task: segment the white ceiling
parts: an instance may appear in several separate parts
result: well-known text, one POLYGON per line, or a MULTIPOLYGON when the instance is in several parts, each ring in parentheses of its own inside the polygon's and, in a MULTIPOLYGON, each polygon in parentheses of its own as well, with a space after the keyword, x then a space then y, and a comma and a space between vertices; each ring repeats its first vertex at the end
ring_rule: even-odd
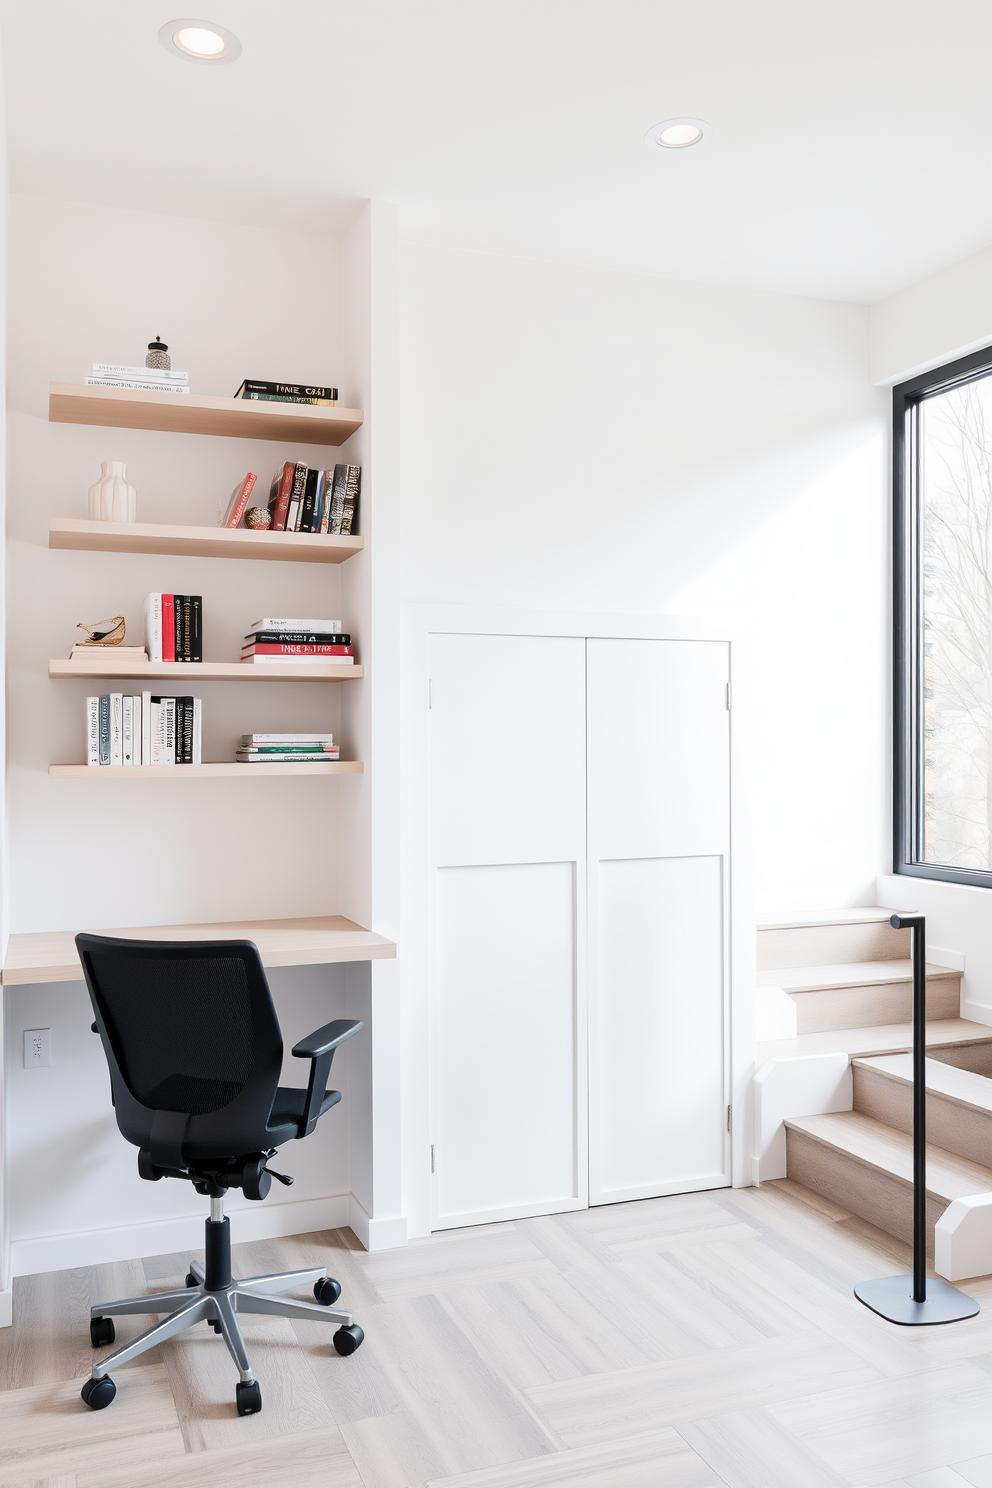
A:
POLYGON ((870 302, 992 242, 991 0, 436 0, 177 0, 238 34, 244 56, 231 66, 191 65, 167 54, 156 40, 159 26, 183 10, 148 0, 0 0, 12 190, 200 216, 338 231, 357 197, 399 201, 409 234, 456 246, 870 302), (713 135, 695 150, 648 153, 641 137, 657 121, 682 114, 708 119, 713 135))

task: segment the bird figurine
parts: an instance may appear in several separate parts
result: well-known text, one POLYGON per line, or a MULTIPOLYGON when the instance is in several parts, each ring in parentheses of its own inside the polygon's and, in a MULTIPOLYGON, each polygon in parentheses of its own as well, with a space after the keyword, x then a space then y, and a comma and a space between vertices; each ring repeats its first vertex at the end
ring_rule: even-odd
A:
POLYGON ((87 640, 81 644, 96 646, 107 646, 118 645, 124 640, 125 632, 125 616, 116 616, 90 625, 81 622, 76 627, 83 629, 87 634, 87 640))

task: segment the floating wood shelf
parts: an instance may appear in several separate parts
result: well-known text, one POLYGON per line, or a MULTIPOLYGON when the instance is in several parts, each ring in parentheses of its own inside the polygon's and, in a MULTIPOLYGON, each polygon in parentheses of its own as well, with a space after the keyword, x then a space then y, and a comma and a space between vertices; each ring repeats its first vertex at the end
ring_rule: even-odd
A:
POLYGON ((291 533, 175 525, 135 523, 117 523, 51 517, 49 524, 49 548, 78 550, 338 564, 364 549, 364 539, 360 536, 323 536, 307 533, 291 533))
MULTIPOLYGON (((248 939, 257 944, 264 966, 276 967, 390 959, 396 957, 395 943, 341 916, 131 927, 93 932, 132 939, 180 940, 248 939)), ((74 943, 74 931, 13 934, 9 937, 2 975, 4 985, 73 981, 82 981, 82 970, 74 943)))
POLYGON ((150 682, 211 681, 215 680, 258 681, 313 681, 336 682, 359 679, 365 675, 361 665, 343 665, 330 663, 257 665, 239 662, 161 663, 121 660, 115 662, 108 654, 112 648, 98 648, 105 654, 84 661, 53 659, 49 663, 49 679, 97 679, 146 680, 150 682))
POLYGON ((49 771, 50 778, 94 779, 113 778, 137 779, 216 778, 260 779, 275 776, 320 776, 358 774, 364 773, 364 763, 351 761, 300 762, 276 762, 259 765, 235 762, 217 762, 194 765, 148 766, 108 766, 96 767, 83 764, 50 764, 49 771))
POLYGON ((49 420, 67 423, 128 428, 340 446, 364 423, 362 410, 216 397, 208 397, 60 383, 50 383, 49 420))

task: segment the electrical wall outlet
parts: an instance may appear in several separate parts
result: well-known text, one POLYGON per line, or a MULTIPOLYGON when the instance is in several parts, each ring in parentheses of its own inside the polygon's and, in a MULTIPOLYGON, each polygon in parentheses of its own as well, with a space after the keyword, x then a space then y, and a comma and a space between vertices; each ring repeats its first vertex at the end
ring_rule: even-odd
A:
POLYGON ((24 1030, 23 1041, 23 1064, 26 1069, 51 1067, 51 1029, 47 1028, 24 1030))

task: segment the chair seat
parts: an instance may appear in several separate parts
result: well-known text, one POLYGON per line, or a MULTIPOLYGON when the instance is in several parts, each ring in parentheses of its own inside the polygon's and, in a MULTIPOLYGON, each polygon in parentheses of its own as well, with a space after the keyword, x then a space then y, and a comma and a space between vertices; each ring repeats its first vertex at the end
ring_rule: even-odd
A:
MULTIPOLYGON (((294 1130, 288 1135, 297 1135, 303 1126, 307 1091, 303 1088, 287 1087, 277 1087, 268 1124, 271 1131, 281 1127, 290 1127, 294 1130)), ((327 1089, 320 1107, 320 1116, 342 1100, 341 1091, 327 1089)), ((280 1137, 276 1140, 287 1140, 289 1137, 280 1137)))

